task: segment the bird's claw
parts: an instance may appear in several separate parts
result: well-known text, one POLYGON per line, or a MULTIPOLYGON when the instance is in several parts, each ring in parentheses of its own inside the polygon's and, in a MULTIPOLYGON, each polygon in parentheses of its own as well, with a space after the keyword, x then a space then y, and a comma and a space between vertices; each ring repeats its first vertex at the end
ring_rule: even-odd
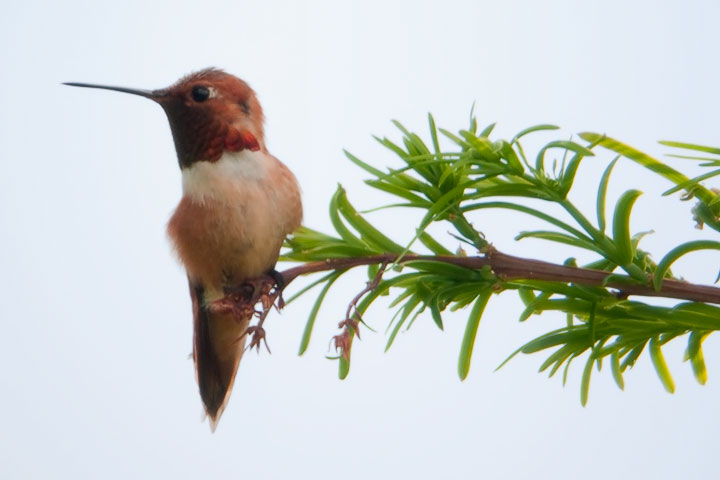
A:
POLYGON ((231 294, 209 303, 209 308, 212 314, 230 314, 237 318, 243 318, 253 314, 255 310, 252 305, 248 303, 246 299, 234 294, 231 294))
POLYGON ((265 343, 264 344, 269 354, 271 353, 266 338, 265 330, 262 326, 259 325, 255 326, 251 326, 246 329, 245 335, 252 335, 250 342, 247 348, 249 350, 256 348, 259 353, 261 343, 265 343))
POLYGON ((277 308, 281 309, 284 305, 282 290, 285 286, 283 275, 273 269, 262 276, 250 279, 238 286, 231 286, 224 289, 225 297, 212 303, 211 307, 215 311, 223 313, 231 313, 240 319, 245 319, 254 315, 259 319, 257 325, 248 327, 238 340, 245 339, 247 334, 251 336, 250 341, 246 349, 252 350, 254 348, 259 352, 261 344, 264 344, 269 353, 271 352, 266 339, 266 334, 262 325, 277 298, 277 308), (262 304, 262 310, 254 309, 257 303, 262 304))
POLYGON ((284 306, 284 300, 282 296, 282 291, 286 285, 282 274, 275 270, 271 270, 261 277, 250 279, 238 286, 225 287, 224 291, 227 297, 237 297, 237 302, 241 300, 255 306, 259 301, 266 310, 270 308, 277 298, 277 308, 281 310, 284 306))

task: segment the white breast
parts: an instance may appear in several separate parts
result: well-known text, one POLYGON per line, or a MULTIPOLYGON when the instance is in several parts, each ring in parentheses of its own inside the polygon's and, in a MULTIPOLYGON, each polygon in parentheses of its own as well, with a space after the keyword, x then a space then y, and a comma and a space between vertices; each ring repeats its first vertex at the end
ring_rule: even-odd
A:
POLYGON ((225 152, 219 160, 215 162, 200 161, 182 170, 183 194, 202 204, 209 199, 222 201, 236 196, 237 190, 261 184, 266 181, 274 159, 262 151, 254 151, 244 150, 239 152, 225 152))
POLYGON ((168 224, 168 233, 180 258, 187 270, 190 278, 220 292, 224 281, 235 283, 259 276, 275 265, 284 237, 300 225, 302 214, 299 190, 294 176, 283 164, 269 154, 261 152, 242 151, 237 153, 227 152, 216 162, 199 162, 183 170, 183 198, 168 224))

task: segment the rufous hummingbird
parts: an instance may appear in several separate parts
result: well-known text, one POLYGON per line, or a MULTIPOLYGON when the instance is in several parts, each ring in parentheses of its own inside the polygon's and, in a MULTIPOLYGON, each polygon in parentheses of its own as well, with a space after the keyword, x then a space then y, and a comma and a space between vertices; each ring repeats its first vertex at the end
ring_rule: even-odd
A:
POLYGON ((81 83, 66 83, 66 85, 112 90, 141 96, 153 100, 162 107, 168 117, 181 170, 183 196, 168 224, 167 231, 175 250, 187 273, 192 301, 194 321, 193 355, 200 394, 213 432, 227 404, 245 344, 245 339, 254 310, 250 308, 243 314, 215 306, 230 292, 249 281, 273 272, 284 238, 301 224, 302 208, 299 186, 294 176, 286 166, 267 151, 263 132, 263 112, 255 93, 246 82, 219 69, 210 68, 187 75, 170 87, 157 90, 145 90, 81 83))

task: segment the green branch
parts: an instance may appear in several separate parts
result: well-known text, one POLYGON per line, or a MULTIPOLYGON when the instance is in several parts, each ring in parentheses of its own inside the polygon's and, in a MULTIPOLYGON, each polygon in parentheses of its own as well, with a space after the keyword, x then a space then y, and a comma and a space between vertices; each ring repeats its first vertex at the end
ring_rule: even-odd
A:
MULTIPOLYGON (((581 403, 587 403, 592 368, 608 358, 615 383, 624 389, 624 375, 646 351, 667 391, 672 392, 675 386, 661 349, 667 342, 687 337, 686 357, 699 383, 708 380, 701 344, 720 325, 720 289, 677 279, 669 268, 680 257, 702 250, 720 250, 720 242, 705 240, 689 241, 659 254, 659 264, 639 246, 646 232, 633 233, 632 213, 635 203, 653 201, 651 196, 634 189, 623 193, 611 206, 607 197, 608 184, 627 158, 674 184, 664 194, 682 193, 681 200, 696 199, 697 203, 688 211, 691 222, 720 231, 720 196, 706 183, 720 174, 720 149, 677 142, 663 143, 690 153, 671 155, 681 161, 701 161, 708 172, 692 177, 640 151, 603 135, 584 133, 579 137, 590 143, 584 145, 568 139, 551 139, 530 158, 521 144, 529 136, 546 135, 558 128, 547 124, 528 128, 508 140, 491 138, 494 124, 480 130, 473 117, 468 128, 455 133, 438 128, 430 115, 430 144, 395 121, 402 135, 400 142, 378 137, 379 143, 397 156, 401 165, 381 169, 346 152, 347 158, 369 175, 366 185, 397 198, 385 205, 363 211, 413 209, 422 212, 422 219, 404 242, 389 237, 353 205, 341 185, 331 200, 329 213, 335 236, 301 227, 287 242, 282 260, 300 263, 282 273, 287 285, 302 275, 330 272, 303 289, 298 295, 320 287, 302 337, 300 352, 306 351, 322 305, 339 278, 354 267, 367 266, 368 282, 351 301, 335 341, 340 378, 349 374, 352 344, 364 326, 363 318, 376 299, 387 295, 396 314, 388 316, 389 349, 399 332, 425 316, 443 330, 446 311, 468 311, 464 336, 459 343, 458 374, 463 380, 469 372, 475 340, 481 333, 481 318, 496 292, 515 291, 523 305, 518 311, 521 323, 546 311, 563 313, 560 325, 517 349, 508 359, 519 353, 549 352, 540 369, 552 376, 562 370, 564 383, 572 361, 586 355, 581 384, 581 403), (518 232, 516 239, 532 238, 580 248, 594 260, 579 266, 574 258, 568 258, 563 265, 507 255, 494 248, 483 232, 473 227, 473 214, 494 209, 527 215, 547 225, 546 229, 518 232), (568 198, 584 158, 592 156, 598 161, 603 148, 614 154, 597 185, 594 212, 584 212, 568 198), (433 237, 427 229, 434 224, 444 226, 452 238, 450 242, 433 237), (653 296, 679 300, 675 305, 652 305, 653 296), (459 245, 474 252, 468 257, 459 245)), ((588 195, 587 187, 573 195, 588 195)), ((638 185, 648 183, 640 177, 638 185)))

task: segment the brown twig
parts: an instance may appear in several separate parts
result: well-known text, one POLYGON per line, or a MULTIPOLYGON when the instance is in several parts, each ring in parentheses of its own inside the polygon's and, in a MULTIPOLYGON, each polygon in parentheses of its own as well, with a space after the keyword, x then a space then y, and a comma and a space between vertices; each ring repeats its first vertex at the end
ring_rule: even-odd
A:
POLYGON ((252 334, 252 340, 248 348, 259 348, 262 341, 269 350, 262 325, 272 306, 281 295, 283 288, 300 276, 330 270, 344 270, 358 266, 381 264, 376 277, 350 302, 345 319, 338 326, 344 330, 333 338, 335 345, 347 359, 351 342, 351 328, 359 337, 357 303, 363 296, 377 287, 387 266, 393 263, 405 264, 415 261, 431 261, 450 264, 475 270, 488 266, 501 281, 524 279, 571 283, 587 286, 598 286, 616 289, 618 298, 626 298, 631 295, 671 298, 693 301, 720 304, 720 288, 669 279, 664 280, 660 289, 656 292, 649 279, 647 285, 607 280, 611 273, 606 271, 560 265, 547 262, 508 255, 489 247, 484 255, 468 257, 464 256, 434 256, 407 254, 402 256, 395 254, 385 254, 363 257, 332 259, 308 263, 290 268, 272 277, 264 277, 255 280, 255 295, 249 299, 231 293, 219 302, 231 303, 235 309, 252 309, 258 300, 262 300, 263 308, 262 312, 255 312, 259 319, 256 325, 248 328, 243 335, 252 334), (279 282, 277 276, 283 277, 279 282))
POLYGON ((363 321, 357 309, 357 304, 363 296, 377 288, 387 267, 388 262, 383 262, 372 281, 367 282, 366 287, 355 296, 348 306, 345 320, 339 323, 339 327, 346 327, 348 323, 352 326, 359 338, 361 337, 358 328, 358 320, 363 321))
POLYGON ((354 331, 356 335, 360 338, 359 323, 362 319, 357 308, 357 304, 363 296, 377 288, 388 264, 387 260, 383 262, 372 281, 367 282, 366 287, 357 294, 350 303, 347 310, 346 317, 343 321, 339 322, 338 327, 343 329, 341 333, 333 337, 336 350, 341 350, 341 353, 347 361, 349 358, 349 350, 351 343, 351 331, 354 331))
POLYGON ((606 271, 560 265, 547 262, 508 255, 490 247, 484 255, 467 257, 455 256, 434 256, 405 254, 401 259, 398 254, 385 254, 363 257, 332 259, 306 263, 280 272, 287 285, 299 276, 323 271, 348 269, 353 267, 373 264, 408 263, 414 261, 430 261, 446 263, 472 269, 478 269, 488 266, 502 280, 531 279, 575 284, 587 286, 599 286, 617 289, 625 295, 634 295, 671 298, 709 303, 720 304, 720 288, 669 279, 664 280, 660 289, 656 291, 650 284, 646 285, 605 280, 612 274, 606 271))

